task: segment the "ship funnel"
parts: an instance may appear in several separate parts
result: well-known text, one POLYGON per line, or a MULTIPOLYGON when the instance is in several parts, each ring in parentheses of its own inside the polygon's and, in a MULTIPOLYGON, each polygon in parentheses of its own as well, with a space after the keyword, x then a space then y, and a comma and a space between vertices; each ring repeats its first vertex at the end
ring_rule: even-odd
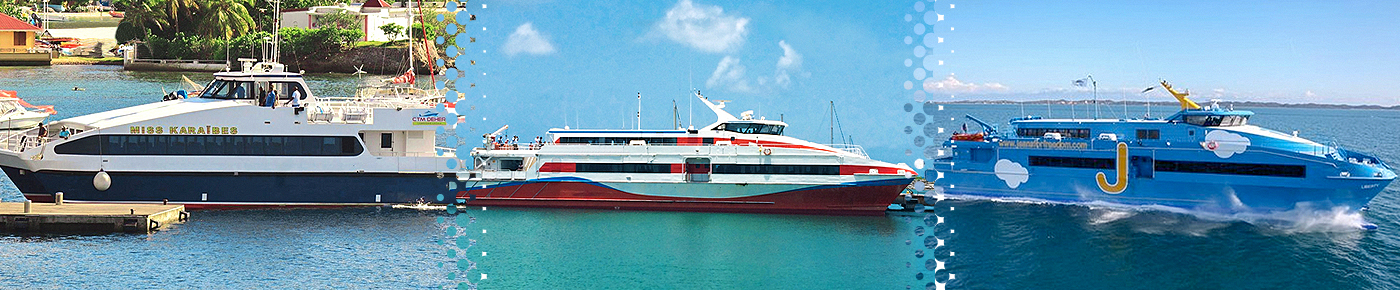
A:
POLYGON ((1198 110, 1201 109, 1201 106, 1187 98, 1189 91, 1185 92, 1179 92, 1173 89, 1171 85, 1167 81, 1163 80, 1161 82, 1162 86, 1172 94, 1180 103, 1183 109, 1194 109, 1198 110))

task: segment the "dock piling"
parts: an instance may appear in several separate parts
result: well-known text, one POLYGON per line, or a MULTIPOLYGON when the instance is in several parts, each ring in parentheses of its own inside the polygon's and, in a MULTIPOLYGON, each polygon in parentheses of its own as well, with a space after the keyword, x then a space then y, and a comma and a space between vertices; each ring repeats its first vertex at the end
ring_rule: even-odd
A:
POLYGON ((24 202, 23 209, 23 213, 32 213, 32 201, 26 199, 24 202))
POLYGON ((54 195, 54 201, 55 205, 63 205, 63 192, 56 192, 54 195))

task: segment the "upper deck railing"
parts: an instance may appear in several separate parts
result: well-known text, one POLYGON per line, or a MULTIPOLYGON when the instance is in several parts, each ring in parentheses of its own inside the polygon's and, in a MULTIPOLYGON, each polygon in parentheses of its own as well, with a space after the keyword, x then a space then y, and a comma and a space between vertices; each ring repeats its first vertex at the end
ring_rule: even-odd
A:
POLYGON ((0 145, 0 149, 16 152, 21 152, 29 148, 33 148, 41 146, 47 140, 39 135, 39 127, 20 130, 8 130, 0 131, 0 145))
MULTIPOLYGON (((651 146, 751 146, 746 144, 725 145, 680 143, 645 143, 639 144, 617 143, 536 143, 514 144, 500 144, 487 141, 485 146, 479 149, 492 150, 538 150, 548 146, 651 146)), ((868 158, 870 158, 862 146, 851 144, 822 144, 835 149, 868 158)), ((793 145, 765 145, 765 147, 786 148, 805 148, 805 147, 793 145)))

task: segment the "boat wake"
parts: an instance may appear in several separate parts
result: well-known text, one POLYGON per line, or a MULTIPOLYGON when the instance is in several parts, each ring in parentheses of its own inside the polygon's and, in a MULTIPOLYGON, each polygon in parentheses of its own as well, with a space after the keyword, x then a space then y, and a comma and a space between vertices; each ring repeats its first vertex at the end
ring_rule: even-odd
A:
POLYGON ((1008 198, 965 195, 939 195, 937 200, 989 201, 993 202, 1035 205, 1054 205, 1083 207, 1088 210, 1085 215, 1087 226, 1100 226, 1127 225, 1139 231, 1149 233, 1176 233, 1203 236, 1212 230, 1229 226, 1233 223, 1241 222, 1256 226, 1266 231, 1284 234, 1314 233, 1355 232, 1375 229, 1375 225, 1366 221, 1362 212, 1349 209, 1345 207, 1323 208, 1313 208, 1302 206, 1294 210, 1264 213, 1245 212, 1228 214, 1156 205, 1128 205, 1101 201, 1083 202, 1070 202, 1054 201, 1030 198, 1008 198))

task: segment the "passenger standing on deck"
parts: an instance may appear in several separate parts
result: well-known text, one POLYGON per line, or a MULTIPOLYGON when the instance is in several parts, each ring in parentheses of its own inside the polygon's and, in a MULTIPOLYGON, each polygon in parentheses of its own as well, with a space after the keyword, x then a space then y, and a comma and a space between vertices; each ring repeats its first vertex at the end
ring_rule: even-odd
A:
POLYGON ((276 96, 275 92, 273 92, 269 91, 266 95, 266 103, 268 107, 275 109, 276 97, 276 96))

